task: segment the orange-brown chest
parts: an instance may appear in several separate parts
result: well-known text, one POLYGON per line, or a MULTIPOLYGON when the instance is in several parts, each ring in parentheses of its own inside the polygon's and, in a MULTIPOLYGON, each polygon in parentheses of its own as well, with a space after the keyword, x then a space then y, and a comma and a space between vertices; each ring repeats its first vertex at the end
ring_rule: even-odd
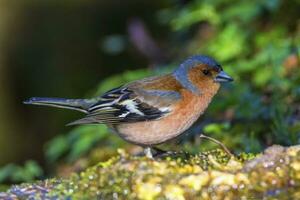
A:
POLYGON ((203 114, 206 109, 210 103, 215 93, 216 92, 204 95, 195 95, 191 92, 187 90, 181 92, 182 98, 183 100, 178 103, 178 104, 174 106, 173 115, 169 120, 177 121, 175 123, 183 124, 182 125, 183 129, 187 126, 191 126, 191 124, 197 120, 201 114, 203 114))

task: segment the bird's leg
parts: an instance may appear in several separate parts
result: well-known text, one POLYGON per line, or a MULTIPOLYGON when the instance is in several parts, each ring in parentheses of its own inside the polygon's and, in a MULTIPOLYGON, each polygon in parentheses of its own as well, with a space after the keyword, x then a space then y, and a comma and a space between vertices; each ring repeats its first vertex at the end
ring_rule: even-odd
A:
POLYGON ((151 149, 151 147, 147 147, 145 148, 144 149, 144 153, 147 158, 152 159, 153 159, 153 155, 151 149))
POLYGON ((172 151, 168 151, 162 150, 156 147, 148 147, 144 148, 144 154, 147 158, 151 159, 156 158, 160 158, 174 155, 178 155, 178 152, 172 151))
POLYGON ((233 156, 233 155, 225 145, 221 142, 211 137, 207 136, 203 134, 201 134, 200 137, 201 138, 209 140, 212 142, 213 142, 218 145, 231 157, 233 156))

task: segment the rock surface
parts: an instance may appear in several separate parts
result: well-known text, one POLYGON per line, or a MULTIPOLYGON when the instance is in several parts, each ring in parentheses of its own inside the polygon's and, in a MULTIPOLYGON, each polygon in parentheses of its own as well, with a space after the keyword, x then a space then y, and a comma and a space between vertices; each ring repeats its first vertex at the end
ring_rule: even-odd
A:
POLYGON ((176 199, 180 200, 189 199, 262 199, 296 199, 300 197, 300 146, 285 147, 275 145, 265 150, 262 154, 255 156, 246 153, 236 157, 228 157, 222 150, 216 150, 193 155, 184 154, 163 159, 151 160, 144 157, 133 157, 120 150, 119 155, 77 174, 65 179, 59 179, 55 178, 30 184, 30 183, 13 186, 5 193, 0 193, 0 199, 118 199, 176 199))

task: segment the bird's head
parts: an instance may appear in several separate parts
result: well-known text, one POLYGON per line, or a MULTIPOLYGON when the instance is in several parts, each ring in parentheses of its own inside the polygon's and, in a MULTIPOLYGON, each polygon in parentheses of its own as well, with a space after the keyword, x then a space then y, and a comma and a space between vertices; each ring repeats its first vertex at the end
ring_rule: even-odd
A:
POLYGON ((186 88, 196 93, 201 93, 201 90, 206 90, 210 87, 215 87, 217 90, 221 82, 230 82, 234 80, 228 74, 224 72, 220 64, 212 58, 207 56, 200 55, 196 55, 189 58, 182 63, 173 73, 176 79, 186 88))

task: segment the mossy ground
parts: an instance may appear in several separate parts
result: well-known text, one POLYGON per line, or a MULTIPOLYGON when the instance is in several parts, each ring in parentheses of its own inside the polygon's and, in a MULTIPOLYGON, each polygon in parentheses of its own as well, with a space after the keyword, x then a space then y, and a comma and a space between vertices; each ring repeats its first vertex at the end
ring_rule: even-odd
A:
POLYGON ((131 156, 120 150, 119 155, 86 170, 65 179, 51 179, 30 184, 23 184, 11 187, 6 193, 0 193, 0 198, 15 199, 22 199, 26 198, 39 199, 181 199, 274 199, 297 199, 300 195, 300 146, 297 146, 285 148, 280 146, 272 146, 262 154, 255 156, 246 153, 236 157, 230 157, 220 150, 216 150, 202 153, 195 155, 184 154, 173 157, 152 160, 144 157, 137 157, 131 156))

